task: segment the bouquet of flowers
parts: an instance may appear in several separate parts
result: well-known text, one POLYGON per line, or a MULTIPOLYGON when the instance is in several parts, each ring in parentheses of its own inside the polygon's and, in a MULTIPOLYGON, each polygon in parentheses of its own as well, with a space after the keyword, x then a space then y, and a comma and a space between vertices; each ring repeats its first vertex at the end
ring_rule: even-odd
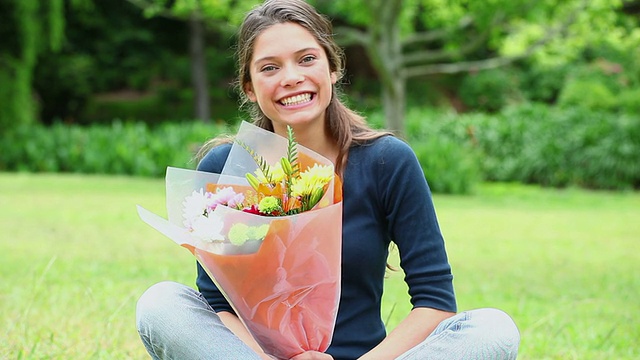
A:
POLYGON ((138 206, 139 216, 147 223, 193 253, 265 352, 280 359, 287 359, 308 350, 324 352, 330 344, 337 313, 340 290, 342 198, 340 182, 330 161, 296 143, 293 132, 289 129, 287 139, 243 121, 221 174, 216 174, 168 167, 166 181, 168 221, 138 206))

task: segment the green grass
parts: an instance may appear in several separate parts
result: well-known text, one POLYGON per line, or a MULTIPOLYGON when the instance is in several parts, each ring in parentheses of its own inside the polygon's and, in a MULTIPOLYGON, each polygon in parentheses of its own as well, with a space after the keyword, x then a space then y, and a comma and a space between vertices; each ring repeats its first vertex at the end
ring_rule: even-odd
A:
MULTIPOLYGON (((554 190, 503 184, 483 185, 475 196, 435 196, 436 206, 453 268, 460 311, 480 307, 498 307, 512 314, 522 333, 520 359, 634 359, 640 357, 640 301, 639 253, 640 229, 640 193, 591 192, 575 189, 554 190)), ((149 285, 162 280, 172 280, 194 285, 195 267, 192 255, 139 220, 134 207, 138 203, 159 214, 164 214, 164 184, 162 180, 101 176, 0 174, 0 351, 0 359, 141 359, 147 358, 134 325, 136 299, 149 285)), ((409 309, 401 272, 389 273, 383 315, 392 329, 409 309)))

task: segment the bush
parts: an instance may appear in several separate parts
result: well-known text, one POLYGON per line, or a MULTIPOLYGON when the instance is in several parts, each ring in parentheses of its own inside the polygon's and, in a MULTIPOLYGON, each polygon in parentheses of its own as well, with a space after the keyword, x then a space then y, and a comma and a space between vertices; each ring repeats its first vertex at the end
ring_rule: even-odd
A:
POLYGON ((517 181, 558 187, 575 186, 603 189, 627 189, 640 187, 640 119, 634 117, 603 112, 591 111, 577 107, 565 109, 531 105, 507 110, 483 126, 487 128, 495 128, 500 135, 496 139, 485 138, 480 134, 480 142, 488 160, 485 167, 485 173, 494 180, 505 181, 517 181), (494 151, 499 146, 504 148, 500 151, 494 151))
POLYGON ((637 69, 624 59, 613 61, 602 58, 597 58, 593 62, 576 66, 569 74, 559 96, 558 105, 565 106, 577 106, 599 111, 618 111, 630 113, 636 113, 639 106, 637 104, 640 100, 640 93, 637 89, 640 83, 640 79, 636 73, 637 69))
MULTIPOLYGON (((407 139, 416 154, 431 189, 435 193, 460 194, 468 194, 473 193, 477 185, 482 179, 479 151, 468 141, 467 130, 455 121, 460 117, 452 113, 445 113, 434 110, 413 108, 407 113, 407 139)), ((380 122, 380 116, 373 116, 375 122, 380 122)))
POLYGON ((520 90, 528 101, 551 104, 555 104, 563 87, 571 67, 566 65, 547 66, 543 66, 535 64, 520 65, 519 72, 521 75, 520 90))
POLYGON ((472 194, 476 186, 481 180, 481 175, 478 160, 473 151, 467 146, 461 146, 461 144, 451 139, 443 137, 431 137, 425 140, 412 142, 412 146, 421 165, 432 192, 436 193, 459 194, 472 194))
POLYGON ((617 101, 615 96, 605 84, 594 79, 574 79, 567 82, 561 92, 558 101, 559 105, 564 106, 578 106, 593 110, 612 110, 617 106, 617 101))
POLYGON ((463 103, 472 110, 492 112, 498 111, 510 103, 519 101, 522 97, 518 90, 518 80, 515 74, 507 69, 494 69, 467 75, 460 86, 459 95, 463 103))
POLYGON ((407 120, 410 141, 421 152, 421 142, 425 139, 440 139, 443 143, 452 142, 463 152, 469 152, 468 147, 475 149, 480 163, 481 172, 483 180, 530 183, 556 187, 576 186, 599 189, 640 189, 640 120, 637 116, 593 111, 582 108, 556 108, 533 104, 529 104, 505 109, 496 115, 480 114, 467 114, 461 115, 423 111, 410 111, 407 120))
POLYGON ((194 168, 196 164, 191 161, 199 146, 208 139, 228 130, 225 125, 207 125, 199 122, 177 123, 169 123, 153 128, 143 123, 125 123, 117 121, 110 125, 96 125, 85 127, 57 123, 49 127, 39 125, 17 129, 9 138, 2 139, 0 147, 0 171, 65 172, 115 174, 157 177, 164 176, 167 166, 194 168))
POLYGON ((618 105, 620 110, 629 114, 640 114, 640 88, 634 88, 621 92, 618 97, 618 105))
MULTIPOLYGON (((407 115, 407 139, 414 149, 433 191, 440 193, 470 193, 479 180, 531 183, 557 187, 576 186, 598 189, 640 189, 640 116, 594 111, 578 107, 565 108, 529 104, 507 108, 496 114, 471 113, 462 115, 427 109, 411 109, 407 115)), ((0 171, 48 171, 117 174, 160 177, 164 175, 166 166, 194 168, 195 164, 191 160, 195 152, 204 141, 223 132, 231 132, 226 125, 207 125, 199 122, 167 123, 154 127, 141 123, 114 122, 110 125, 94 125, 86 127, 56 124, 47 128, 41 125, 16 129, 10 133, 2 133, 0 140, 0 171)), ((383 115, 378 112, 369 117, 377 125, 382 124, 383 115)))

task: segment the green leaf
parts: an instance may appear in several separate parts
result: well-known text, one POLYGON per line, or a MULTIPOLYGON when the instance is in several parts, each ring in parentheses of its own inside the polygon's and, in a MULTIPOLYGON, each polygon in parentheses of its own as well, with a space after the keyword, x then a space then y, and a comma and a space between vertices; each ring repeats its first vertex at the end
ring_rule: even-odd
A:
POLYGON ((250 147, 240 140, 236 139, 235 142, 244 149, 248 152, 264 175, 268 183, 272 183, 272 177, 270 171, 270 167, 266 160, 262 156, 258 154, 250 147))

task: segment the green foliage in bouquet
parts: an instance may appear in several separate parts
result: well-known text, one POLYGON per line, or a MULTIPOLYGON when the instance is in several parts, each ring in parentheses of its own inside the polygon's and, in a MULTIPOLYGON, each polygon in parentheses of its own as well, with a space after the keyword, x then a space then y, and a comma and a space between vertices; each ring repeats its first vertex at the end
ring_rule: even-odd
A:
POLYGON ((271 165, 253 149, 241 141, 236 139, 236 143, 248 152, 258 167, 255 174, 247 173, 246 179, 256 193, 258 204, 252 207, 258 214, 270 216, 278 216, 293 215, 313 209, 323 197, 334 175, 332 167, 324 165, 314 165, 302 171, 300 166, 297 147, 298 145, 292 128, 287 126, 287 152, 276 164, 271 165))

